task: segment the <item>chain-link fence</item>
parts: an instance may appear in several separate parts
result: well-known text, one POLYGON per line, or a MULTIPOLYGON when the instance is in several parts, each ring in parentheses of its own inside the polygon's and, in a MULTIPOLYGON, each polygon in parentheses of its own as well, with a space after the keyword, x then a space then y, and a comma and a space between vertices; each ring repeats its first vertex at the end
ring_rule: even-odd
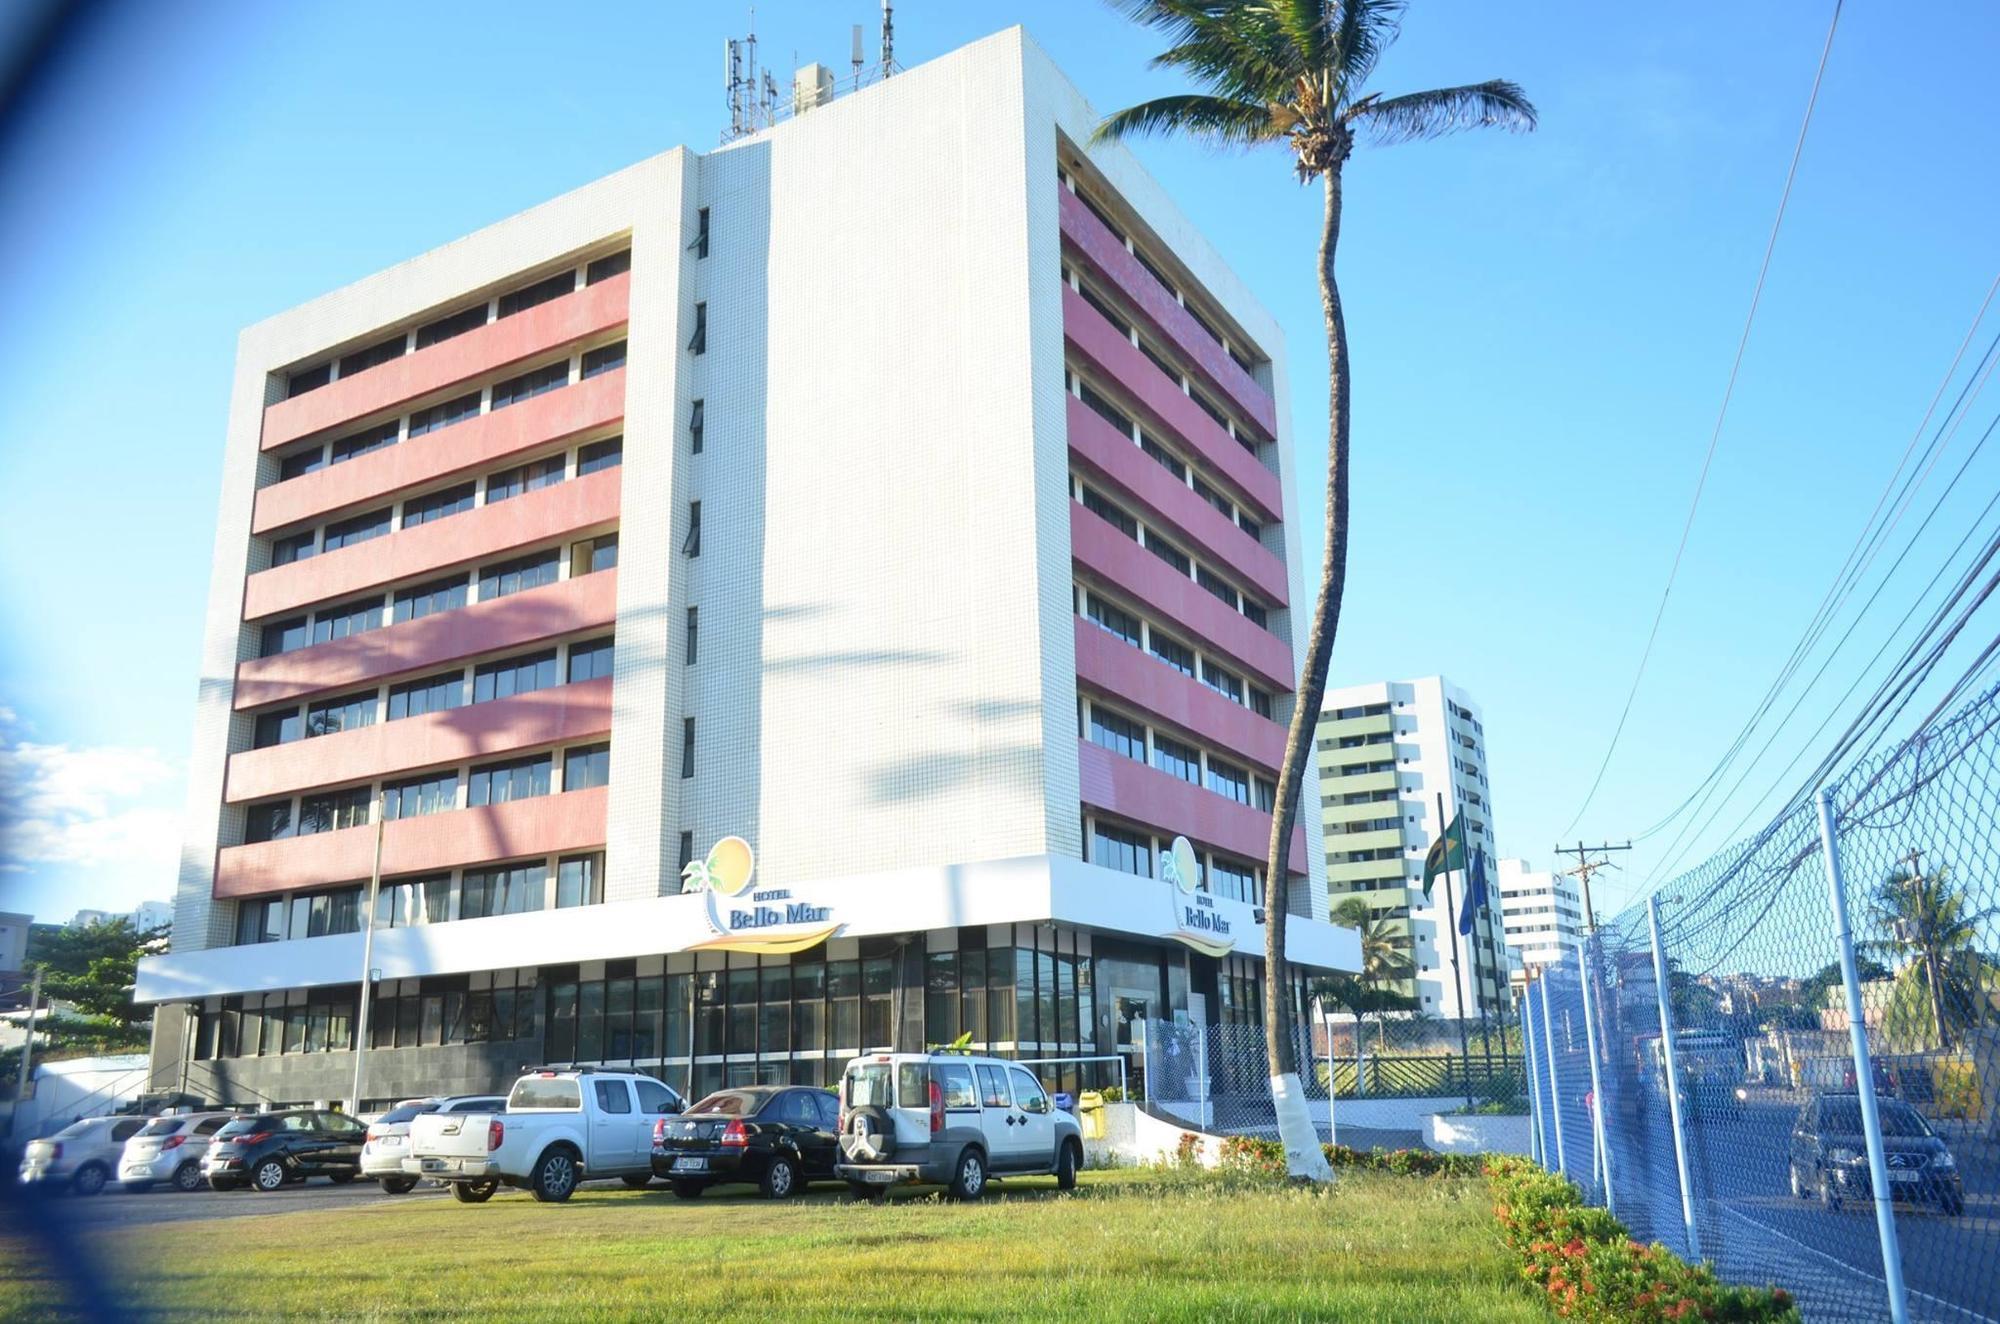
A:
POLYGON ((1883 756, 1849 771, 1817 801, 1798 804, 1751 839, 1696 868, 1602 925, 1569 963, 1542 971, 1524 999, 1536 1156, 1611 1209, 1639 1236, 1713 1262, 1725 1278, 1791 1288, 1809 1320, 2000 1321, 2000 698, 1994 691, 1883 756))

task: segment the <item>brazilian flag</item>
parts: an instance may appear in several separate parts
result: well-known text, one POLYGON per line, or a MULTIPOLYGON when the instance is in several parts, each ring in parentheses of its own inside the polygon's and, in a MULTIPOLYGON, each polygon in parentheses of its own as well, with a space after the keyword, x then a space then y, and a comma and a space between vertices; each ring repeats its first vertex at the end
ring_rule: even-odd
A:
POLYGON ((1435 878, 1440 874, 1466 868, 1462 813, 1453 819, 1442 837, 1431 844, 1425 858, 1422 888, 1428 900, 1435 878))

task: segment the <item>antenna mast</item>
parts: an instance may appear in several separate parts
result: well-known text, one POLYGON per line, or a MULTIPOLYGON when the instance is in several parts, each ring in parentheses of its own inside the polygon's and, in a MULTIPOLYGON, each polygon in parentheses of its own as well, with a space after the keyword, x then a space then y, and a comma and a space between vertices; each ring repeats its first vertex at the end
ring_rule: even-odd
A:
POLYGON ((894 72, 893 41, 893 0, 882 0, 881 55, 881 76, 886 79, 894 72))
POLYGON ((859 23, 852 26, 851 61, 854 89, 860 89, 864 62, 862 28, 859 23))

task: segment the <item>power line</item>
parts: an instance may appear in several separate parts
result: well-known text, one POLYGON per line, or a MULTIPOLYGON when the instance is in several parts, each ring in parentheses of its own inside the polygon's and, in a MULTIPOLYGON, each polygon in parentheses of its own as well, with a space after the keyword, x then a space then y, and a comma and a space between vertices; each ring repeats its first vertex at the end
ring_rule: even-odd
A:
POLYGON ((1800 162, 1840 16, 1842 0, 1836 1, 1774 221, 1766 244, 1745 322, 1734 354, 1723 397, 1672 563, 1636 672, 1605 755, 1581 806, 1561 835, 1567 835, 1583 817, 1603 781, 1639 691, 1683 559, 1734 392, 1800 162))

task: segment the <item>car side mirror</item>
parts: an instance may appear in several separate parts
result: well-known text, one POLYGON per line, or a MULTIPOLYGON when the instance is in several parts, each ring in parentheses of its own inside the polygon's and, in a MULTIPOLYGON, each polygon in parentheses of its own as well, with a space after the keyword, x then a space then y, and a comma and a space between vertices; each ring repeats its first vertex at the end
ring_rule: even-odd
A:
POLYGON ((1023 1106, 1024 1111, 1037 1114, 1043 1114, 1048 1112, 1048 1103, 1046 1098, 1032 1100, 1023 1106))

